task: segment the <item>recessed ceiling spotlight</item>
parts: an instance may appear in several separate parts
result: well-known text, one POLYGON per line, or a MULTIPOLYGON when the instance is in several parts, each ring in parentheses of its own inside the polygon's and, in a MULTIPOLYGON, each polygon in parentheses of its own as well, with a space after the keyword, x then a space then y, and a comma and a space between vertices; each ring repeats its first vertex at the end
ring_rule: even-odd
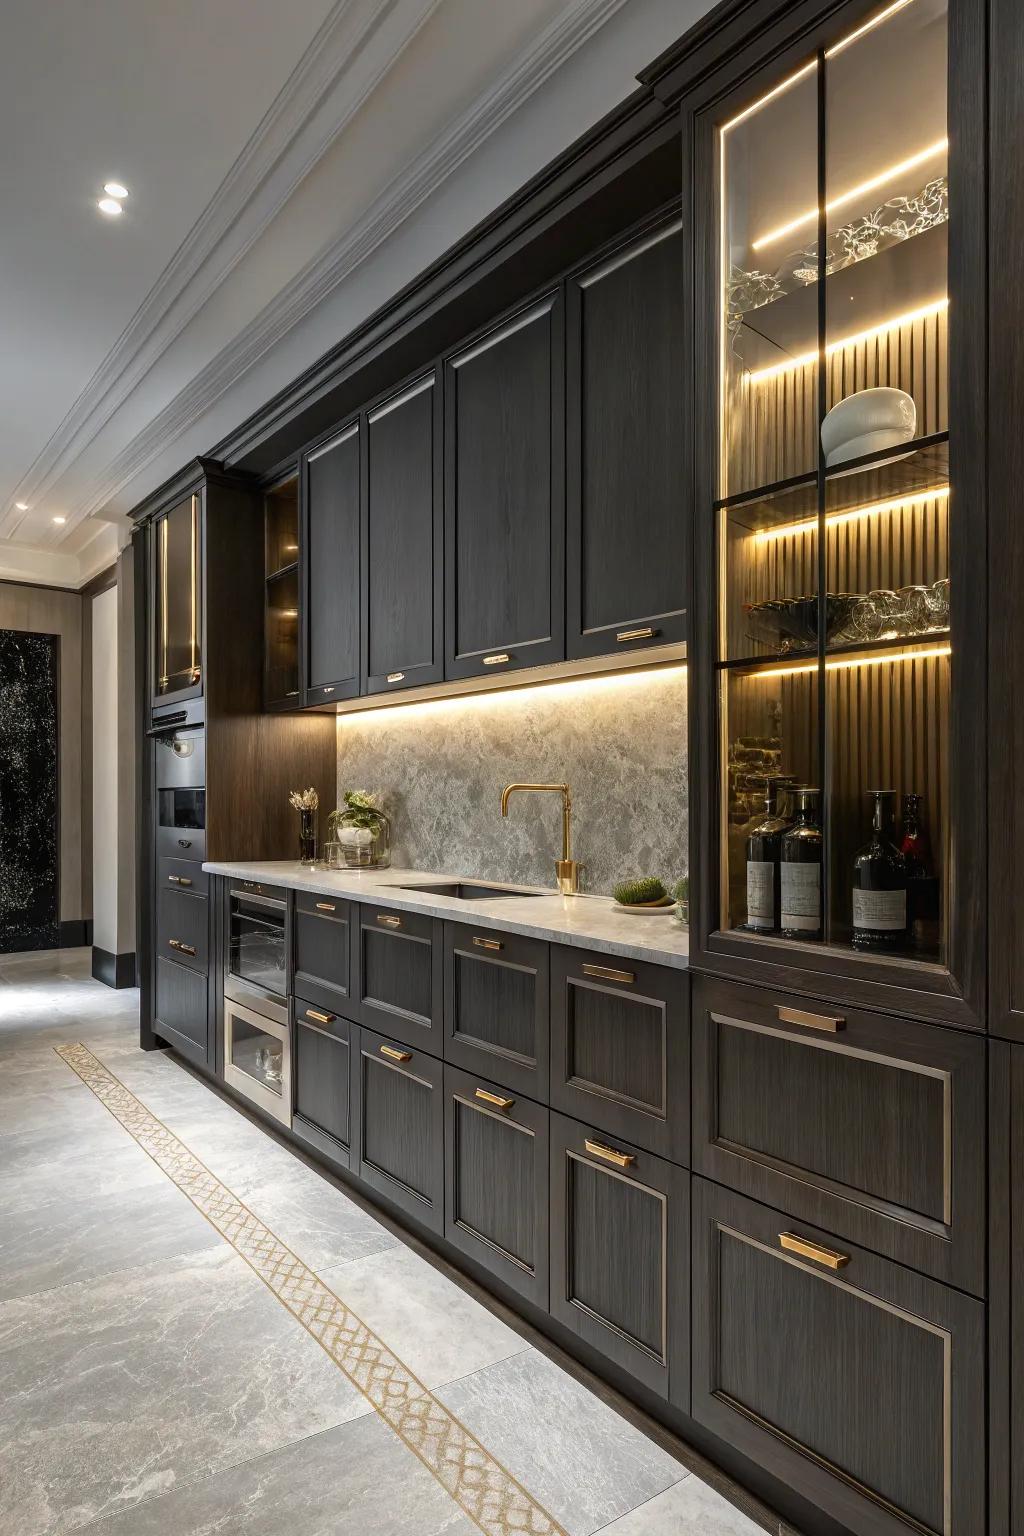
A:
POLYGON ((66 522, 66 517, 62 515, 54 515, 52 521, 57 525, 64 525, 66 522))
POLYGON ((23 512, 29 510, 28 504, 22 501, 17 501, 15 504, 16 509, 23 512))
POLYGON ((104 184, 103 190, 109 197, 121 200, 125 199, 129 194, 128 189, 121 183, 115 181, 111 181, 104 184))
POLYGON ((123 211, 122 204, 112 197, 106 197, 99 200, 97 205, 101 212, 110 217, 115 217, 121 215, 123 211))

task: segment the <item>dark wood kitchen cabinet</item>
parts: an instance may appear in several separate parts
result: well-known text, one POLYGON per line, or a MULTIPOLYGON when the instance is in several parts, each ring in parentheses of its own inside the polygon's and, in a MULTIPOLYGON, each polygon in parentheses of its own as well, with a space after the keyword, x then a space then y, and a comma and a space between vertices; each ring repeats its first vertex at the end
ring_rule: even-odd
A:
POLYGON ((366 411, 362 509, 362 694, 372 694, 439 681, 443 676, 443 619, 442 392, 435 370, 366 411))
POLYGON ((567 654, 573 658, 637 650, 686 639, 687 539, 682 472, 684 340, 683 243, 680 219, 673 215, 568 279, 566 297, 566 363, 567 654))
POLYGON ((906 1536, 907 1531, 986 1536, 984 1310, 982 1303, 815 1228, 696 1177, 693 1182, 693 1416, 697 1421, 804 1495, 856 1536, 906 1536))
POLYGON ((361 528, 360 505, 360 424, 358 419, 303 456, 301 469, 302 529, 300 560, 302 602, 301 619, 305 705, 323 705, 358 696, 360 680, 360 572, 361 528))
POLYGON ((357 1016, 361 1023, 393 1035, 412 1047, 441 1057, 443 975, 441 923, 428 916, 408 911, 399 912, 363 903, 358 904, 355 965, 357 1016))
POLYGON ((292 962, 293 967, 292 986, 296 995, 330 1010, 343 1011, 351 1010, 352 988, 351 983, 352 903, 337 896, 300 892, 295 899, 293 922, 292 962))
POLYGON ((345 1167, 349 1167, 352 1081, 352 1034, 359 1032, 348 1020, 300 997, 295 997, 294 1014, 292 1087, 293 1091, 292 1127, 293 1133, 323 1156, 345 1167))
POLYGON ((444 1095, 442 1062, 420 1050, 409 1049, 400 1038, 383 1036, 365 1028, 353 1030, 353 1040, 358 1035, 357 1079, 352 1103, 354 1152, 352 1162, 361 1179, 438 1235, 444 1235, 444 1095))
POLYGON ((1024 1526, 1024 1275, 1024 1045, 996 1042, 990 1048, 990 1123, 989 1128, 990 1194, 989 1209, 990 1239, 989 1406, 990 1536, 1015 1536, 1024 1526))
POLYGON ((445 921, 444 926, 444 1058, 468 1071, 479 1071, 540 1102, 546 1102, 548 1094, 549 945, 540 939, 445 921))
POLYGON ((264 627, 264 670, 263 703, 266 710, 296 709, 301 703, 300 657, 299 476, 293 471, 267 488, 264 494, 264 564, 265 568, 264 627))
POLYGON ((564 599, 564 346, 562 297, 556 290, 499 324, 446 361, 444 373, 445 467, 446 678, 488 676, 561 660, 565 654, 564 599))
POLYGON ((212 1011, 208 1006, 208 980, 206 975, 158 954, 155 960, 153 982, 152 1029, 189 1060, 202 1067, 212 1069, 214 1062, 215 1047, 213 1037, 212 1011))

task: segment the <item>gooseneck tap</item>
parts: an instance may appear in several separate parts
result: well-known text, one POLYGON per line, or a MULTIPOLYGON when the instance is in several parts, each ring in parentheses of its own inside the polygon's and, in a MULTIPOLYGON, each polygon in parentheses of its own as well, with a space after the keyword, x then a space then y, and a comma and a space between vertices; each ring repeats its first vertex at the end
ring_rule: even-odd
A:
POLYGON ((556 878, 559 891, 564 895, 579 894, 579 864, 572 858, 571 837, 571 816, 572 806, 570 788, 568 784, 511 783, 503 788, 501 798, 501 815, 507 818, 509 798, 515 791, 548 791, 562 794, 563 803, 562 821, 563 825, 562 856, 556 863, 556 878))

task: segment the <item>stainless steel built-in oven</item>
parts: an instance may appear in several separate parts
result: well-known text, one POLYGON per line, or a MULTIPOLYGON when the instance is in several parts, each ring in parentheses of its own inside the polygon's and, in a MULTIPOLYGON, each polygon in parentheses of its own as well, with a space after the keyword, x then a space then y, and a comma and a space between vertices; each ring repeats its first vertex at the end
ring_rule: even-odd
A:
POLYGON ((228 900, 228 972, 230 976, 287 1007, 288 984, 287 965, 287 899, 271 887, 270 892, 244 883, 230 886, 228 900))
POLYGON ((224 1078, 227 1083, 286 1126, 290 1127, 292 1098, 290 1033, 286 1014, 283 1022, 260 1013, 231 997, 225 987, 224 1006, 224 1078))
POLYGON ((206 853, 205 733, 202 727, 182 729, 171 725, 167 727, 154 727, 150 733, 155 743, 155 775, 157 826, 157 850, 160 855, 202 861, 206 853))
POLYGON ((286 893, 278 888, 241 880, 228 887, 226 914, 226 968, 224 977, 223 1054, 225 1082, 284 1124, 291 1125, 291 1055, 288 1001, 288 903, 286 893))

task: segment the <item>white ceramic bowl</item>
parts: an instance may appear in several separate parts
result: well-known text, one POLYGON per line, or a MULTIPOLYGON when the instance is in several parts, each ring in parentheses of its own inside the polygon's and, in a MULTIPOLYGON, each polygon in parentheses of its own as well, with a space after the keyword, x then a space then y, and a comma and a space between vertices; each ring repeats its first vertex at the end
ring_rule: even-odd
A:
POLYGON ((821 439, 827 467, 831 468, 846 461, 876 451, 880 452, 910 441, 916 434, 916 406, 911 396, 902 390, 886 387, 877 387, 858 392, 842 400, 829 411, 822 424, 821 439))

